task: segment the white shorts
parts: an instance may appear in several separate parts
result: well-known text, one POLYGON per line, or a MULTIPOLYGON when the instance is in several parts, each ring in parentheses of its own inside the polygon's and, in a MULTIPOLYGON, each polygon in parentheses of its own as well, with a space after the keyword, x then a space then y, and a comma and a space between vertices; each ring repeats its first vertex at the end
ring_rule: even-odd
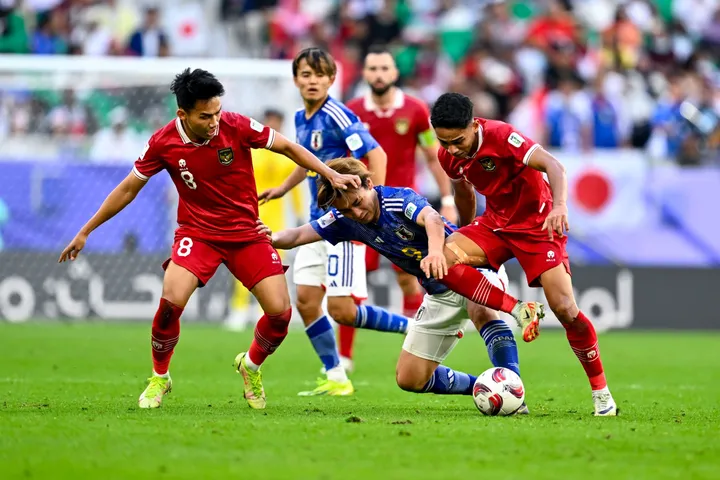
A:
POLYGON ((349 242, 343 242, 333 245, 325 241, 321 241, 301 246, 296 255, 293 267, 293 278, 296 285, 320 286, 326 290, 326 295, 332 297, 351 296, 358 300, 367 299, 367 284, 365 260, 366 245, 349 242))
MULTIPOLYGON (((409 329, 403 345, 404 350, 420 358, 442 363, 456 345, 462 335, 469 319, 467 308, 468 299, 452 291, 448 291, 441 294, 425 295, 422 303, 409 329)), ((496 286, 505 291, 508 284, 508 278, 505 270, 502 266, 498 273, 487 269, 480 269, 485 276, 496 286)))

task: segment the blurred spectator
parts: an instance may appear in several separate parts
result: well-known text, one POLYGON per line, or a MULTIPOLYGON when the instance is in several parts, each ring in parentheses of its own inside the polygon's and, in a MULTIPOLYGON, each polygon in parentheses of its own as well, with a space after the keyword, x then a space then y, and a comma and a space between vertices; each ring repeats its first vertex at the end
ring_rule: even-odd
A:
POLYGON ((582 88, 582 80, 574 75, 563 76, 558 81, 558 88, 547 95, 545 120, 547 127, 547 138, 544 143, 551 147, 573 150, 588 150, 592 145, 592 134, 593 114, 591 100, 588 95, 582 88))
POLYGON ((167 35, 161 28, 159 22, 159 10, 154 7, 146 9, 143 26, 132 34, 129 41, 128 50, 129 54, 146 57, 160 57, 169 55, 169 49, 167 35))
POLYGON ((126 108, 122 106, 118 106, 113 109, 109 115, 110 126, 102 129, 94 136, 92 145, 89 156, 90 160, 95 163, 132 163, 143 147, 144 141, 133 131, 128 126, 128 112, 126 108))
POLYGON ((49 55, 60 54, 67 54, 69 50, 68 34, 67 27, 68 22, 66 10, 55 10, 54 11, 44 12, 38 15, 38 23, 31 40, 31 49, 32 53, 49 55))
POLYGON ((92 111, 85 105, 78 101, 75 92, 71 89, 66 89, 63 94, 63 98, 61 104, 51 109, 47 116, 46 122, 49 132, 54 136, 60 137, 68 135, 79 136, 95 133, 95 120, 92 111))
POLYGON ((109 27, 103 24, 103 10, 91 8, 80 12, 80 21, 75 27, 71 36, 71 41, 83 55, 94 56, 103 56, 113 53, 113 42, 112 33, 109 27))
POLYGON ((25 21, 16 8, 17 4, 17 0, 0 0, 0 53, 28 53, 28 34, 26 28, 25 21))

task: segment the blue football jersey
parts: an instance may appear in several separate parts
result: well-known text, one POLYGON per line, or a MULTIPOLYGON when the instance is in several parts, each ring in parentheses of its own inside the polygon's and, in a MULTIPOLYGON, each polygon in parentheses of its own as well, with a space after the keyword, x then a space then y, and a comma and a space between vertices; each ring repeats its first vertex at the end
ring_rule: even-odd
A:
MULTIPOLYGON (((420 262, 428 254, 428 238, 425 228, 416 223, 418 215, 423 208, 430 205, 427 200, 410 188, 401 188, 377 186, 376 190, 380 204, 380 215, 376 223, 364 224, 350 220, 333 208, 311 224, 317 233, 324 239, 333 244, 345 241, 359 241, 376 250, 403 270, 417 277, 429 294, 436 294, 448 291, 447 287, 433 278, 427 279, 420 267, 420 262)), ((457 227, 445 220, 445 230, 446 236, 450 235, 457 227)))
MULTIPOLYGON (((299 110, 295 114, 296 142, 309 150, 317 157, 324 162, 351 155, 359 160, 379 145, 356 115, 344 105, 328 96, 322 107, 308 119, 303 108, 299 110)), ((317 188, 315 172, 308 172, 308 178, 310 190, 310 220, 316 220, 325 212, 317 206, 317 188)))

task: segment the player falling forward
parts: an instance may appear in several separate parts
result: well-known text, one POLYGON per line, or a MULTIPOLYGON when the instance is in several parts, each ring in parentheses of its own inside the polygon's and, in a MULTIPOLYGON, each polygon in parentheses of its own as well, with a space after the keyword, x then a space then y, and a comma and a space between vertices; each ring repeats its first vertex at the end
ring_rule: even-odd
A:
POLYGON ((360 185, 357 177, 339 175, 302 147, 289 141, 280 134, 252 119, 236 113, 222 112, 220 97, 225 93, 222 84, 208 71, 187 69, 175 77, 171 87, 178 104, 177 118, 153 134, 129 175, 110 193, 99 209, 62 252, 59 262, 75 259, 84 246, 90 233, 118 213, 133 200, 151 177, 163 170, 167 170, 179 193, 178 222, 171 258, 164 263, 165 273, 161 300, 153 321, 151 338, 153 373, 145 390, 139 397, 140 408, 157 408, 173 385, 169 373, 169 363, 180 335, 180 317, 192 293, 207 283, 221 263, 254 294, 264 312, 255 329, 255 335, 248 352, 237 355, 234 365, 244 380, 244 396, 251 408, 264 409, 266 402, 260 367, 268 356, 274 352, 286 336, 291 314, 290 300, 283 267, 277 253, 265 235, 257 233, 258 204, 251 160, 251 148, 266 148, 286 156, 299 165, 325 176, 336 186, 360 185))
MULTIPOLYGON (((410 319, 373 306, 360 304, 367 296, 365 262, 365 245, 343 242, 333 245, 323 240, 301 247, 295 257, 293 279, 297 286, 297 306, 306 327, 306 332, 326 371, 326 378, 320 380, 316 389, 300 395, 352 395, 354 389, 340 360, 332 325, 321 309, 323 297, 327 294, 327 311, 338 324, 383 331, 405 333, 410 319)), ((347 155, 348 151, 355 157, 366 159, 374 173, 375 181, 383 183, 387 158, 385 153, 354 114, 341 103, 332 98, 328 92, 335 79, 336 65, 331 55, 319 48, 309 48, 300 52, 293 61, 293 77, 302 97, 305 107, 296 113, 295 122, 298 143, 313 151, 323 162, 347 155)), ((264 200, 279 198, 306 178, 306 169, 298 168, 280 187, 263 192, 259 197, 264 200)), ((317 176, 307 174, 311 193, 311 220, 317 220, 326 212, 317 205, 317 176)))
MULTIPOLYGON (((441 146, 439 157, 441 164, 455 184, 455 198, 463 227, 449 237, 447 243, 453 253, 448 256, 448 264, 462 263, 497 268, 512 257, 516 257, 525 272, 529 286, 542 286, 550 307, 564 327, 570 345, 590 380, 595 416, 615 416, 618 408, 608 388, 601 360, 596 333, 592 323, 577 307, 573 294, 565 231, 569 230, 567 205, 567 182, 563 165, 539 145, 516 131, 510 124, 473 117, 473 105, 469 98, 457 93, 446 93, 439 98, 432 108, 431 121, 441 146), (487 208, 484 214, 475 218, 475 194, 473 187, 487 198, 487 208), (542 176, 547 173, 549 184, 542 176)), ((538 335, 539 318, 524 331, 524 339, 529 342, 538 335)))
MULTIPOLYGON (((420 281, 427 292, 416 318, 410 327, 397 365, 396 376, 398 387, 408 391, 471 395, 476 377, 441 365, 461 337, 467 318, 471 318, 485 342, 491 362, 496 366, 508 368, 519 374, 519 361, 513 333, 497 315, 451 291, 437 280, 449 272, 443 252, 445 239, 456 228, 448 223, 430 205, 426 199, 409 188, 397 188, 373 185, 367 168, 358 160, 346 158, 330 161, 327 165, 340 173, 359 175, 363 187, 339 191, 321 178, 319 182, 318 200, 319 206, 334 207, 328 213, 306 225, 272 234, 273 245, 280 249, 288 249, 322 240, 335 244, 345 241, 358 241, 374 248, 398 267, 420 281)), ((486 269, 483 273, 497 286, 504 289, 508 279, 503 269, 500 274, 486 269)))
MULTIPOLYGON (((440 214, 454 224, 458 221, 450 181, 437 160, 437 143, 429 119, 429 110, 421 100, 405 93, 395 85, 399 75, 393 56, 386 47, 373 47, 365 57, 363 76, 371 91, 365 96, 351 100, 347 105, 367 126, 371 134, 388 154, 386 181, 382 185, 393 187, 406 187, 415 189, 416 163, 416 153, 419 147, 438 186, 442 197, 440 214)), ((393 265, 398 283, 403 293, 403 315, 413 317, 423 301, 423 291, 415 277, 393 265)), ((339 329, 339 348, 341 359, 351 359, 355 329, 343 325, 339 329)), ((366 252, 366 266, 368 273, 379 268, 379 253, 369 247, 366 252)))

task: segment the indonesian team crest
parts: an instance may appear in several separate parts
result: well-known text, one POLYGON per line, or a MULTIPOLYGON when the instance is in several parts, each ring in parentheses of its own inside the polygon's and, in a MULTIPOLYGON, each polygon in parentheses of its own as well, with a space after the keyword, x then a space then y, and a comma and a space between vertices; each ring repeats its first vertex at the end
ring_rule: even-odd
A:
POLYGON ((404 135, 409 132, 410 123, 408 119, 404 118, 401 118, 396 120, 395 125, 395 130, 398 135, 404 135))
POLYGON ((496 165, 492 158, 486 157, 485 157, 478 160, 478 161, 485 171, 491 172, 495 170, 496 169, 496 165))
POLYGON ((313 130, 311 133, 311 137, 310 144, 311 148, 316 151, 321 149, 323 145, 322 132, 322 130, 313 130))
POLYGON ((234 156, 233 149, 230 147, 227 148, 220 149, 217 151, 218 155, 218 159, 220 163, 224 166, 228 166, 234 161, 234 156))

